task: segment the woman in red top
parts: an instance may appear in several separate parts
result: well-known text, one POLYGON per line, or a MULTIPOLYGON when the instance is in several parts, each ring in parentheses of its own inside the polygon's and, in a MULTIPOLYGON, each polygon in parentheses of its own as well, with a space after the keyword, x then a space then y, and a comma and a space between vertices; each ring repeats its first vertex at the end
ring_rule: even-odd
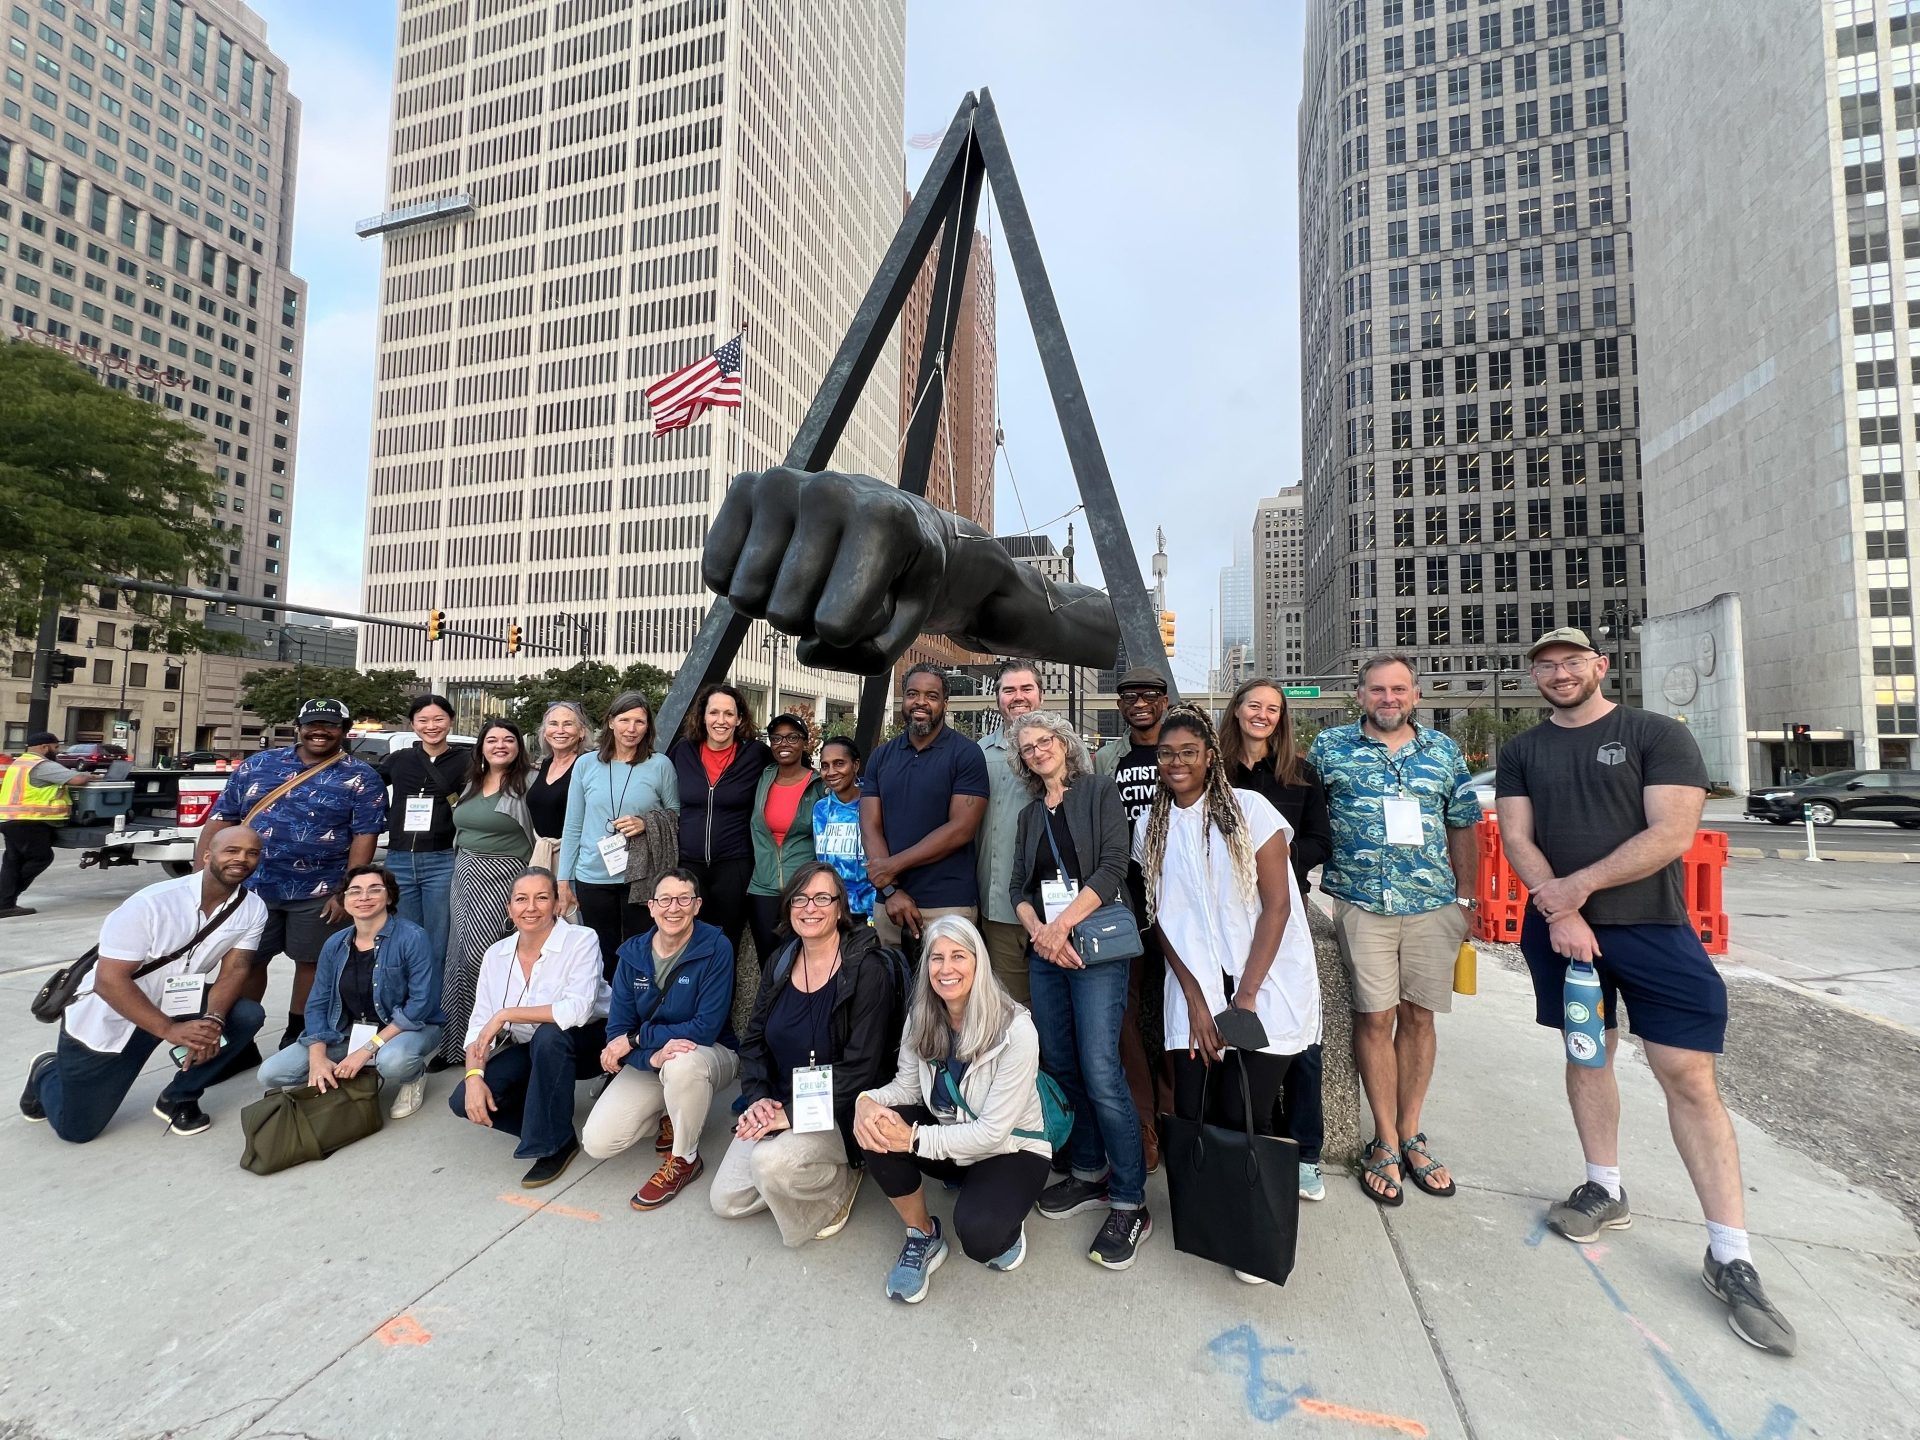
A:
POLYGON ((672 743, 667 756, 674 766, 681 800, 679 838, 680 863, 696 875, 702 897, 702 919, 723 930, 737 957, 747 918, 747 889, 755 867, 751 826, 759 778, 772 759, 768 746, 759 740, 744 695, 730 684, 704 686, 689 711, 681 736, 672 743))
POLYGON ((827 793, 825 783, 812 768, 809 731, 803 718, 785 713, 769 723, 766 737, 775 763, 762 773, 757 788, 751 824, 754 865, 748 892, 749 919, 758 956, 771 956, 780 940, 779 929, 783 917, 779 896, 800 867, 816 859, 812 830, 814 803, 827 793))

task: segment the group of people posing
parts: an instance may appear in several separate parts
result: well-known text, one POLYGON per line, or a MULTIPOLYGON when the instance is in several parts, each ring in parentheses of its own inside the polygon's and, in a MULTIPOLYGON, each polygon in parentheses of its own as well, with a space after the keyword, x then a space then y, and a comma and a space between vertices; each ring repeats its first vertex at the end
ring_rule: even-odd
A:
MULTIPOLYGON (((1154 1231, 1146 1189, 1168 1113, 1283 1137, 1298 1145, 1300 1198, 1321 1200, 1321 993, 1304 898, 1317 869, 1351 980, 1355 1054, 1373 1124, 1358 1183, 1378 1205, 1457 1192, 1422 1118, 1456 954, 1471 925, 1480 809, 1456 744, 1413 719, 1420 698, 1412 662, 1387 654, 1359 670, 1360 722, 1321 730, 1303 754, 1281 689, 1264 678, 1241 685, 1220 717, 1173 705, 1160 672, 1135 668, 1117 686, 1126 735, 1093 757, 1072 724, 1043 706, 1039 672, 1014 660, 997 677, 998 728, 978 744, 947 725, 945 675, 922 665, 903 676, 899 734, 869 755, 786 714, 759 730, 740 690, 710 684, 663 752, 645 695, 620 695, 594 730, 578 705, 549 707, 534 755, 513 723, 489 720, 471 750, 451 745, 452 706, 430 694, 413 702, 417 741, 377 770, 343 754, 347 715, 334 701, 307 705, 293 749, 262 753, 237 769, 206 828, 201 873, 141 891, 106 922, 94 984, 69 1010, 57 1050, 35 1061, 20 1108, 71 1141, 102 1131, 155 1046, 170 1043, 179 1069, 155 1107, 174 1134, 205 1130, 204 1090, 258 1063, 264 1085, 336 1085, 372 1067, 395 1088, 394 1117, 419 1109, 429 1068, 457 1065, 453 1113, 516 1138, 528 1188, 552 1184, 579 1153, 608 1158, 651 1140, 658 1164, 630 1202, 642 1212, 665 1206, 706 1171, 700 1147, 714 1097, 738 1085, 727 1147, 707 1188, 713 1211, 728 1218, 769 1212, 789 1247, 839 1233, 869 1172, 906 1228, 886 1293, 917 1303, 955 1240, 970 1259, 1005 1272, 1025 1259, 1027 1218, 1099 1214, 1089 1258, 1125 1270, 1154 1231), (277 1054, 256 1052, 268 961, 294 959, 293 1010, 277 1054), (925 1201, 927 1177, 958 1189, 948 1231, 925 1201), (601 1077, 584 1129, 575 1130, 576 1082, 601 1077), (1231 1051, 1236 1083, 1207 1083, 1231 1051)), ((1529 655, 1551 718, 1502 754, 1498 792, 1507 848, 1536 902, 1524 939, 1544 1025, 1557 1028, 1566 959, 1590 959, 1644 1041, 1710 1222, 1706 1279, 1748 1341, 1791 1354, 1792 1330, 1764 1297, 1746 1244, 1734 1140, 1712 1076, 1726 1020, 1725 990, 1689 928, 1675 873, 1698 820, 1705 771, 1685 729, 1604 700, 1606 662, 1577 630, 1544 636, 1529 655)), ((1589 1177, 1548 1218, 1576 1242, 1631 1223, 1618 1173, 1610 1066, 1568 1075, 1589 1177)))

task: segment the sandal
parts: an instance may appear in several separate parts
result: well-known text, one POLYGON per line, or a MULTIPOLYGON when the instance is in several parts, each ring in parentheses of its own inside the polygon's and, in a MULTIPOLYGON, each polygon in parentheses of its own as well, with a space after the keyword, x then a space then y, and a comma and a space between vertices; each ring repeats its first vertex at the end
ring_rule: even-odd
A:
POLYGON ((1379 1190, 1368 1184, 1364 1174, 1358 1179, 1363 1192, 1376 1203, 1389 1208, 1402 1205, 1404 1197, 1400 1184, 1386 1175, 1387 1168, 1398 1164, 1396 1153, 1376 1136, 1369 1141, 1363 1152, 1363 1171, 1375 1175, 1389 1188, 1385 1191, 1379 1190), (1379 1163, 1367 1163, 1365 1158, 1376 1150, 1381 1151, 1387 1158, 1379 1163))
POLYGON ((1405 1161, 1405 1172, 1411 1179, 1413 1184, 1426 1193, 1439 1199, 1455 1196, 1457 1187, 1451 1179, 1442 1186, 1428 1183, 1427 1176, 1444 1167, 1432 1157, 1428 1149, 1424 1132, 1420 1132, 1404 1143, 1402 1148, 1405 1161), (1414 1156, 1423 1157, 1428 1163, 1422 1164, 1416 1163, 1414 1156))

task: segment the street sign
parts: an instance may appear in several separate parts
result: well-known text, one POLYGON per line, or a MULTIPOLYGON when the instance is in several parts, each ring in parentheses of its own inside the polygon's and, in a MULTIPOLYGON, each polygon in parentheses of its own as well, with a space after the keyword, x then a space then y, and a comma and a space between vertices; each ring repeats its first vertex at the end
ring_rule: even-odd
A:
POLYGON ((1281 687, 1284 699, 1300 699, 1319 698, 1321 694, 1321 688, 1317 685, 1285 685, 1281 687))
POLYGON ((116 740, 124 740, 131 731, 127 721, 116 721, 113 726, 113 732, 116 740))

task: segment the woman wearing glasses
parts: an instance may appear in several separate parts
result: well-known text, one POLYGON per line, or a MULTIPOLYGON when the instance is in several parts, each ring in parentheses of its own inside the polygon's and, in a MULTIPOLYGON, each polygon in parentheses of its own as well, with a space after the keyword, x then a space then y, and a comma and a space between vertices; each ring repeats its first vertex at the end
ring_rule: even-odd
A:
POLYGON ((1044 1217, 1059 1220, 1092 1208, 1109 1211, 1088 1258, 1108 1268, 1126 1269, 1153 1228, 1144 1197, 1146 1172, 1143 1138, 1119 1057, 1131 961, 1079 954, 1074 942, 1075 927, 1124 894, 1129 851, 1125 806, 1114 780, 1094 773, 1083 742, 1062 715, 1039 709, 1011 721, 1007 742, 1014 772, 1035 798, 1019 818, 1009 897, 1029 939, 1031 1002, 1044 1067, 1064 1088, 1074 1110, 1069 1175, 1042 1192, 1037 1206, 1044 1217))
POLYGON ((730 1085, 738 1072, 737 1043, 730 1021, 735 957, 719 928, 698 920, 702 900, 692 872, 675 868, 657 879, 649 905, 654 927, 622 943, 612 989, 601 1068, 612 1077, 590 1114, 581 1139, 585 1152, 598 1160, 620 1153, 653 1134, 660 1166, 629 1202, 635 1210, 652 1210, 670 1201, 704 1171, 698 1148, 713 1093, 730 1085))
POLYGON ((852 926, 843 884, 831 866, 817 861, 800 867, 782 895, 784 942, 765 969, 740 1051, 740 1109, 735 1135, 710 1188, 710 1204, 723 1219, 771 1211, 788 1248, 839 1234, 849 1219, 861 1176, 849 1163, 860 1153, 852 1131, 856 1097, 894 1077, 900 1033, 893 975, 872 928, 852 926))
POLYGON ((770 956, 778 949, 781 891, 799 866, 816 859, 813 825, 815 803, 827 794, 824 782, 812 768, 807 723, 798 715, 781 714, 768 723, 764 737, 774 760, 760 774, 754 799, 750 829, 754 864, 746 897, 756 956, 770 956))

